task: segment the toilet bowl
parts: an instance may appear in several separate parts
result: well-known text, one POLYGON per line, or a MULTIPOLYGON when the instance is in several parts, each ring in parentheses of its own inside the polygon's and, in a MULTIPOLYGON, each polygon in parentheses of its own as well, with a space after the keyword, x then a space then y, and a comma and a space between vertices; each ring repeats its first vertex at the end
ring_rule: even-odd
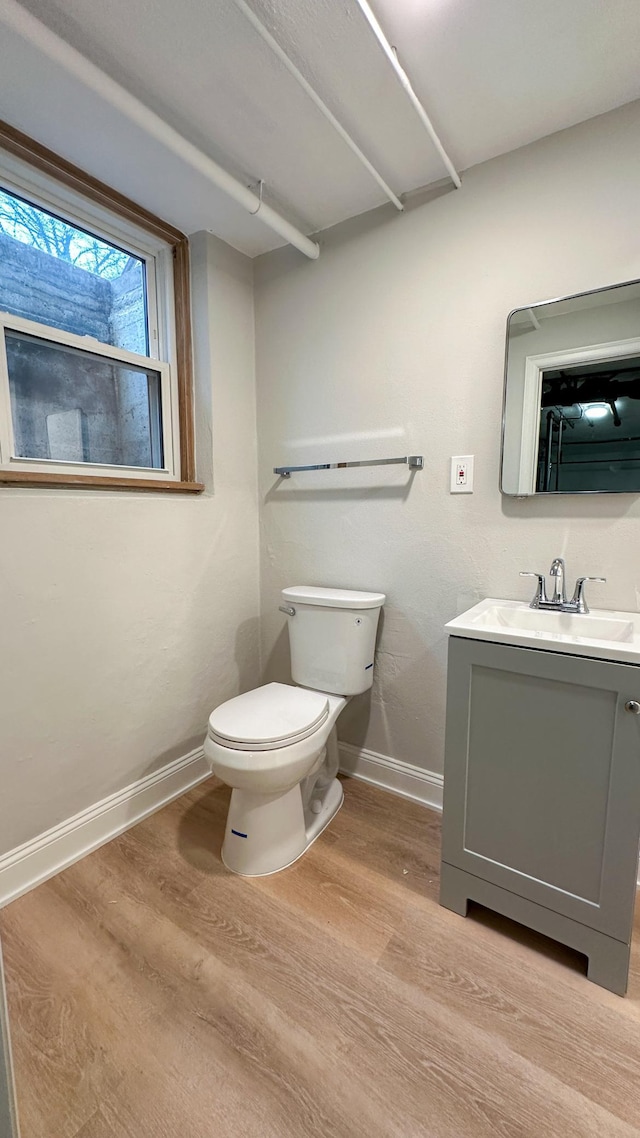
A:
POLYGON ((302 854, 326 826, 342 804, 343 792, 337 777, 338 763, 335 722, 348 699, 273 682, 229 701, 211 714, 204 752, 213 772, 233 789, 221 857, 227 868, 244 875, 259 876, 287 867, 302 854))
POLYGON ((261 876, 279 871, 296 861, 322 832, 342 805, 343 791, 337 776, 339 765, 336 720, 351 696, 371 687, 376 629, 384 594, 305 587, 286 589, 282 594, 289 621, 293 677, 299 686, 272 682, 223 703, 211 713, 204 747, 205 757, 212 770, 232 791, 221 858, 229 870, 247 876, 261 876), (323 688, 308 683, 322 679, 323 688))

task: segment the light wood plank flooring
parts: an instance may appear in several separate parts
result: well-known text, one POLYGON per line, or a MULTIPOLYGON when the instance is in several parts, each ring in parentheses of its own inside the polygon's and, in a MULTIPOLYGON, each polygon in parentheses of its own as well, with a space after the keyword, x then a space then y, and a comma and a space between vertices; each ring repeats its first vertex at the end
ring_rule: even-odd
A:
POLYGON ((636 940, 629 996, 624 1000, 586 982, 582 957, 480 909, 465 921, 437 905, 440 819, 435 813, 352 780, 345 781, 345 806, 327 831, 297 865, 271 878, 249 880, 231 876, 218 859, 229 792, 211 780, 0 912, 23 1138, 320 1138, 542 1138, 622 1138, 640 1134, 640 934, 636 940))

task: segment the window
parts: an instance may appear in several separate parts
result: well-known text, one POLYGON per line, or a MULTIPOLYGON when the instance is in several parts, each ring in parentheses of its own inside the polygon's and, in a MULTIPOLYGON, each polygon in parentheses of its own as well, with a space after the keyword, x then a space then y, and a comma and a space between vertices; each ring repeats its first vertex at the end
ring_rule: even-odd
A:
POLYGON ((0 123, 0 483, 111 486, 137 488, 200 490, 194 480, 187 238, 11 129, 0 123))

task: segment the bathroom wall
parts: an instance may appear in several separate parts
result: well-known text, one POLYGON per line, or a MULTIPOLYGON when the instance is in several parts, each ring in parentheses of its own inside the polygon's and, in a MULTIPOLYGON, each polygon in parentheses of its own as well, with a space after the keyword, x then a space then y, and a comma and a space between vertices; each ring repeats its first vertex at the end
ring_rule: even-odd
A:
POLYGON ((360 696, 342 715, 342 739, 438 773, 442 769, 446 654, 445 622, 485 595, 526 599, 531 583, 518 577, 520 569, 546 570, 555 555, 567 557, 569 574, 604 574, 609 584, 591 587, 591 604, 633 609, 640 607, 640 501, 633 495, 517 500, 503 498, 498 490, 505 320, 513 307, 640 276, 640 104, 636 103, 465 172, 462 189, 410 208, 401 216, 386 208, 323 233, 321 258, 313 264, 288 249, 266 256, 256 263, 256 332, 262 540, 263 651, 267 678, 287 678, 288 658, 277 594, 282 585, 303 583, 379 589, 387 593, 372 699, 360 696), (406 468, 320 472, 277 481, 272 465, 423 453, 426 469, 409 477, 406 468), (450 455, 476 455, 474 494, 449 495, 450 455))
POLYGON ((10 849, 201 744, 211 708, 259 680, 254 336, 251 262, 211 236, 198 233, 192 245, 196 384, 198 477, 207 483, 202 496, 0 488, 0 603, 2 638, 0 677, 0 853, 10 849))

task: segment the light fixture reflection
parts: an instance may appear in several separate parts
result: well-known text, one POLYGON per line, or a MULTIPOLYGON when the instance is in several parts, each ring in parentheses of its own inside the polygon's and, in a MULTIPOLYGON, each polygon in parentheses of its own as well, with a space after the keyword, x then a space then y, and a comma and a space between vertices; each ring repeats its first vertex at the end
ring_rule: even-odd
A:
POLYGON ((582 406, 584 414, 589 420, 594 421, 605 418, 610 412, 610 407, 605 403, 590 403, 582 406))

